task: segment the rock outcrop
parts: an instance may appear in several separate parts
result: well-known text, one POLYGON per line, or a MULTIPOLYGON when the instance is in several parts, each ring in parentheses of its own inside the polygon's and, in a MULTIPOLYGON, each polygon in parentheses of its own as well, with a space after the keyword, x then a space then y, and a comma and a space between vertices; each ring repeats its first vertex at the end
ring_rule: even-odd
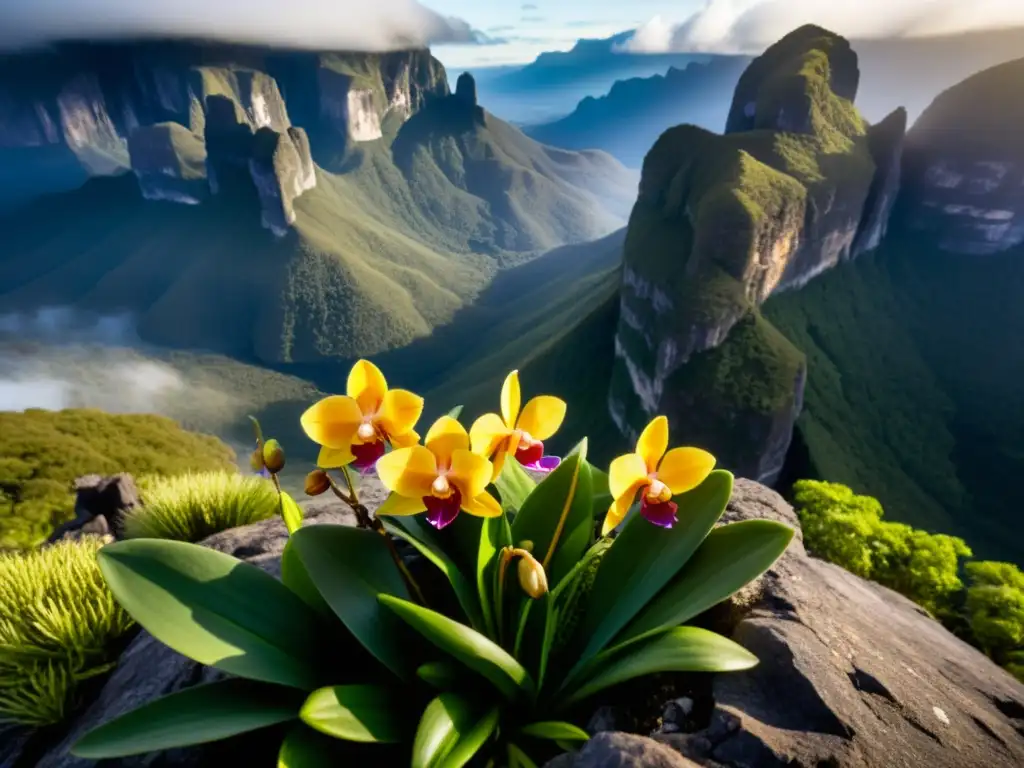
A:
POLYGON ((478 103, 477 87, 475 79, 469 72, 464 72, 459 77, 457 81, 455 96, 461 100, 473 105, 478 103))
POLYGON ((884 228, 898 179, 899 115, 881 126, 874 138, 852 104, 859 78, 856 56, 845 39, 814 26, 805 26, 786 36, 749 65, 737 87, 724 136, 688 125, 666 130, 645 159, 639 196, 631 217, 625 249, 620 321, 615 343, 616 360, 608 409, 622 432, 632 439, 655 413, 666 414, 687 442, 704 445, 739 474, 772 483, 781 469, 793 422, 799 412, 805 375, 800 353, 758 317, 756 308, 774 292, 799 286, 875 241, 884 228), (729 341, 740 323, 747 331, 729 341), (697 418, 693 408, 712 408, 697 418))
POLYGON ((111 476, 89 475, 77 478, 72 488, 76 495, 74 511, 76 518, 59 526, 49 538, 47 543, 88 535, 110 536, 114 538, 121 538, 124 516, 141 504, 139 492, 132 476, 122 473, 111 476))
POLYGON ((268 128, 261 128, 255 135, 252 147, 252 156, 249 161, 249 170, 260 200, 263 226, 279 237, 284 236, 296 218, 293 203, 302 193, 316 187, 316 177, 309 151, 308 137, 302 129, 292 128, 283 134, 268 128))
POLYGON ((1016 128, 1024 117, 1024 98, 1019 87, 1024 75, 1024 58, 984 70, 944 92, 927 108, 907 135, 904 168, 903 214, 909 227, 931 240, 942 250, 969 255, 992 255, 1024 243, 1024 144, 1016 128))
POLYGON ((131 134, 128 141, 131 168, 138 180, 142 196, 149 200, 162 200, 187 204, 200 204, 209 194, 206 169, 206 148, 202 139, 180 124, 171 122, 137 127, 131 134))
POLYGON ((881 122, 868 128, 868 142, 876 170, 869 191, 858 232, 853 245, 853 255, 857 256, 877 248, 887 230, 890 216, 896 201, 900 186, 903 148, 907 125, 907 111, 900 107, 881 122))
MULTIPOLYGON (((708 727, 687 734, 655 733, 653 741, 623 734, 602 735, 573 758, 559 758, 549 768, 580 768, 584 766, 645 765, 633 756, 644 754, 658 756, 655 765, 684 766, 686 762, 672 762, 664 748, 669 747, 701 765, 717 768, 772 768, 786 766, 849 768, 964 768, 969 765, 1008 768, 1024 764, 1024 686, 976 650, 959 640, 912 602, 891 591, 806 554, 799 532, 784 557, 761 579, 733 599, 740 616, 731 637, 759 657, 760 665, 746 672, 715 675, 712 685, 713 709, 708 727)), ((781 521, 800 530, 796 514, 776 492, 740 479, 722 522, 761 518, 781 521)))

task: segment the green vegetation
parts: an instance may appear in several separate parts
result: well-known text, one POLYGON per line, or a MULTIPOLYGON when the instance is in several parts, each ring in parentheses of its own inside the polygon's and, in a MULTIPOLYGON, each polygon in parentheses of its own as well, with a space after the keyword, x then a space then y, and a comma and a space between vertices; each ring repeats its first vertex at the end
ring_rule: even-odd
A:
MULTIPOLYGON (((219 740, 275 724, 288 724, 278 758, 289 763, 294 753, 344 765, 348 748, 372 744, 373 755, 358 764, 464 765, 474 760, 534 765, 590 737, 573 720, 591 696, 626 681, 667 672, 727 672, 751 668, 758 660, 726 637, 686 624, 763 574, 787 547, 794 531, 778 522, 756 520, 717 526, 732 493, 733 476, 709 465, 687 490, 676 495, 678 518, 670 529, 649 522, 644 508, 623 521, 617 538, 597 540, 606 507, 607 475, 588 462, 585 439, 539 484, 511 457, 489 491, 491 462, 477 454, 471 481, 449 475, 459 494, 433 498, 449 505, 446 519, 410 513, 409 504, 423 502, 421 484, 437 489, 437 479, 408 461, 416 451, 435 464, 441 454, 469 450, 470 436, 450 415, 430 428, 436 437, 419 446, 393 449, 376 466, 391 495, 371 519, 353 490, 336 492, 354 511, 359 526, 301 525, 301 513, 287 494, 280 495, 289 537, 282 555, 281 581, 253 565, 191 543, 145 539, 113 543, 99 554, 100 568, 120 603, 151 635, 180 653, 229 674, 225 680, 175 693, 100 725, 77 742, 71 751, 80 758, 105 759, 219 740), (404 539, 441 571, 434 582, 410 573, 390 538, 404 539), (310 741, 317 732, 335 740, 310 741)), ((327 406, 303 426, 319 441, 331 431, 331 409, 327 406)), ((257 424, 258 439, 265 458, 274 451, 257 424)))
POLYGON ((215 437, 183 431, 173 420, 157 416, 114 415, 92 410, 43 411, 33 409, 21 413, 0 412, 0 434, 5 435, 0 447, 0 548, 30 547, 44 541, 54 527, 73 517, 74 497, 71 492, 72 482, 81 475, 119 473, 175 475, 192 470, 235 469, 234 453, 215 437))
POLYGON ((967 588, 961 579, 961 558, 972 557, 972 551, 961 538, 929 533, 905 524, 883 520, 883 508, 876 498, 856 494, 848 487, 837 483, 803 480, 793 485, 794 502, 800 517, 805 543, 811 553, 902 594, 923 607, 1018 678, 1024 680, 1024 572, 1011 563, 980 561, 966 563, 967 588))
POLYGON ((196 542, 216 533, 270 518, 279 511, 277 495, 272 486, 265 478, 234 473, 220 472, 190 473, 170 477, 146 479, 141 482, 144 506, 135 509, 124 520, 124 538, 157 538, 196 542))
POLYGON ((110 592, 97 565, 96 554, 103 542, 96 537, 66 542, 30 552, 0 553, 0 721, 9 720, 30 725, 46 725, 61 722, 76 703, 76 696, 83 684, 113 667, 134 623, 110 592))

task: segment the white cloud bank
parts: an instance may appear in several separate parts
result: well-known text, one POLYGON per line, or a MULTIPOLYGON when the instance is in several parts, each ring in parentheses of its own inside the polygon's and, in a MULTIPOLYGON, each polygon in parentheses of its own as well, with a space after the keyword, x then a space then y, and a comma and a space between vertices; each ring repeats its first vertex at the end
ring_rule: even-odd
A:
POLYGON ((631 40, 620 46, 619 50, 637 53, 656 53, 672 51, 695 52, 757 53, 802 24, 813 23, 854 39, 929 36, 1024 25, 1024 0, 708 0, 705 7, 680 24, 668 24, 658 16, 639 28, 631 40))
POLYGON ((30 47, 56 40, 153 36, 188 37, 311 48, 362 51, 378 51, 437 43, 485 43, 490 41, 463 20, 439 14, 415 0, 0 0, 0 48, 30 47))

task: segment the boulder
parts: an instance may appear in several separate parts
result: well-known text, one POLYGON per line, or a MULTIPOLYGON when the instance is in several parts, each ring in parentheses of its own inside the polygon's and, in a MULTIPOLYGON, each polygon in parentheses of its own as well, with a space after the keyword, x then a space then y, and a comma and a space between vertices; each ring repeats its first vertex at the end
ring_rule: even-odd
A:
POLYGON ((565 754, 548 762, 544 768, 699 768, 697 764, 683 756, 678 752, 650 738, 619 732, 604 732, 595 736, 588 741, 579 752, 565 754))
MULTIPOLYGON (((708 727, 691 734, 655 734, 654 739, 703 765, 719 768, 780 768, 784 766, 847 768, 964 768, 968 766, 1007 768, 1024 764, 1024 686, 978 651, 957 638, 905 597, 810 556, 805 551, 795 511, 776 493, 753 482, 740 479, 722 522, 765 518, 786 523, 798 531, 787 552, 765 576, 742 591, 728 607, 735 614, 733 638, 760 658, 760 665, 746 672, 715 675, 712 684, 714 707, 708 727)), ((613 740, 602 734, 600 749, 604 762, 569 762, 560 765, 640 765, 628 761, 632 742, 613 740)))
POLYGON ((132 476, 124 472, 110 477, 91 475, 78 478, 72 487, 76 493, 75 518, 59 526, 51 535, 47 544, 66 538, 77 538, 83 535, 109 535, 120 539, 124 515, 141 504, 139 492, 132 476))

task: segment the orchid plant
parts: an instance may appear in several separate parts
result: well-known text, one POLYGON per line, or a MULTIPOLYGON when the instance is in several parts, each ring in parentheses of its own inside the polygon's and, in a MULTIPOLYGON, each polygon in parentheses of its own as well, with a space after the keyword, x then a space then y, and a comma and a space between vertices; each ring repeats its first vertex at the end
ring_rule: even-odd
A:
POLYGON ((634 452, 613 460, 607 475, 587 461, 587 439, 559 460, 545 456, 543 444, 561 428, 567 405, 556 397, 539 395, 522 406, 518 373, 505 378, 498 412, 479 417, 468 431, 459 421, 460 407, 434 422, 421 442, 415 430, 424 401, 406 390, 390 389, 376 365, 360 360, 349 375, 347 395, 326 397, 301 415, 303 430, 321 448, 318 468, 307 477, 307 493, 332 492, 356 511, 358 526, 302 525, 300 508, 276 481, 284 459, 257 430, 260 461, 278 487, 289 538, 281 559, 281 580, 248 563, 198 545, 156 540, 119 541, 100 550, 100 567, 117 600, 159 641, 228 677, 161 698, 93 730, 72 751, 81 757, 108 758, 217 740, 272 726, 284 728, 277 765, 292 768, 322 764, 326 755, 373 747, 372 764, 407 764, 415 768, 456 768, 469 764, 524 767, 589 738, 574 721, 586 699, 627 680, 665 671, 723 672, 751 668, 758 660, 731 639, 685 624, 761 575, 784 551, 794 532, 780 523, 757 520, 717 526, 731 494, 733 478, 705 450, 669 447, 668 420, 658 416, 643 430, 634 452), (390 494, 373 516, 360 502, 349 468, 376 473, 390 494), (402 539, 444 576, 434 590, 418 583, 394 545, 402 539))

